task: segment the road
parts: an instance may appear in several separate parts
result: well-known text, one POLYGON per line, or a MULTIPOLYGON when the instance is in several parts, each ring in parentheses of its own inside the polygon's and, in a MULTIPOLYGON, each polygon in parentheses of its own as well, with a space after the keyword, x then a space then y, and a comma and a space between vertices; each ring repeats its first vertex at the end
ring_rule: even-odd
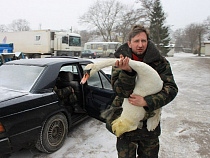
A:
MULTIPOLYGON (((176 82, 179 88, 179 92, 174 101, 173 101, 163 108, 162 113, 161 125, 162 127, 162 133, 160 137, 160 147, 159 158, 209 158, 210 156, 210 112, 210 58, 204 57, 199 57, 182 53, 179 54, 175 54, 175 57, 169 57, 168 60, 170 61, 176 82)), ((69 134, 64 146, 58 151, 52 154, 45 154, 40 152, 35 149, 26 149, 10 154, 8 158, 67 158, 116 158, 117 156, 115 145, 116 137, 107 131, 104 124, 94 119, 90 118, 73 129, 69 134)), ((97 59, 93 61, 104 60, 102 59, 97 59)))

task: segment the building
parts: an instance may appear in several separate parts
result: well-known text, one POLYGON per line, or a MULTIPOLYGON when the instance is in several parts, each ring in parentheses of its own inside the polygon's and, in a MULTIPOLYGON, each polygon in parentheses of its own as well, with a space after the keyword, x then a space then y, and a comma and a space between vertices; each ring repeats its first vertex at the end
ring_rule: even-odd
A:
POLYGON ((210 56, 210 41, 208 40, 209 41, 204 41, 205 49, 205 56, 210 56))

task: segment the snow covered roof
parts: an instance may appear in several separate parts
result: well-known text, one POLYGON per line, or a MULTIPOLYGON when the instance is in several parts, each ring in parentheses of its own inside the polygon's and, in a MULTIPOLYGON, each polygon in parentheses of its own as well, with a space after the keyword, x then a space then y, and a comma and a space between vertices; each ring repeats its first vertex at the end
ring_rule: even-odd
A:
POLYGON ((210 40, 206 41, 204 41, 204 44, 210 44, 210 40))

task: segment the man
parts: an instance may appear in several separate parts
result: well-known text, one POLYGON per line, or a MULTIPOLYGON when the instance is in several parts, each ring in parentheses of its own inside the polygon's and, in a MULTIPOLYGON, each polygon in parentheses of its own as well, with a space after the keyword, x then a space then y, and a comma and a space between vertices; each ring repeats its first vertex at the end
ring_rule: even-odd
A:
POLYGON ((153 111, 162 107, 167 104, 174 99, 178 92, 178 88, 174 80, 172 73, 169 62, 165 58, 161 56, 159 51, 151 40, 149 40, 149 35, 146 29, 139 25, 135 25, 131 30, 128 37, 128 42, 122 45, 115 53, 115 57, 120 57, 120 61, 117 61, 115 65, 112 70, 112 77, 111 81, 113 89, 116 93, 116 96, 111 106, 111 109, 113 114, 107 121, 107 127, 111 132, 111 122, 121 115, 122 108, 118 108, 122 106, 123 98, 129 98, 129 101, 132 105, 144 107, 147 113, 143 121, 140 121, 139 126, 137 130, 125 133, 121 136, 117 138, 117 149, 119 158, 136 158, 136 152, 139 158, 158 158, 159 146, 160 122, 157 128, 153 131, 148 131, 146 127, 146 123, 147 119, 153 116, 153 111), (136 72, 132 70, 128 64, 129 58, 136 60, 140 62, 145 62, 157 71, 161 78, 164 83, 162 90, 156 94, 144 97, 136 95, 131 95, 133 89, 135 85, 136 72))

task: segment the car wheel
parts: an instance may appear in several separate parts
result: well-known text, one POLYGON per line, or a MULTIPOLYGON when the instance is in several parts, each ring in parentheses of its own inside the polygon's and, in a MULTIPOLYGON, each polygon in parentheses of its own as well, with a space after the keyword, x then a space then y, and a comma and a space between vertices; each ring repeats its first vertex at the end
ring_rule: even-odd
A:
POLYGON ((67 135, 68 129, 68 123, 66 118, 63 114, 59 113, 61 114, 57 114, 48 119, 43 126, 36 144, 36 148, 41 151, 43 152, 50 153, 54 152, 61 148, 64 142, 67 135))
POLYGON ((110 53, 109 56, 110 58, 114 58, 114 54, 112 53, 110 53))

